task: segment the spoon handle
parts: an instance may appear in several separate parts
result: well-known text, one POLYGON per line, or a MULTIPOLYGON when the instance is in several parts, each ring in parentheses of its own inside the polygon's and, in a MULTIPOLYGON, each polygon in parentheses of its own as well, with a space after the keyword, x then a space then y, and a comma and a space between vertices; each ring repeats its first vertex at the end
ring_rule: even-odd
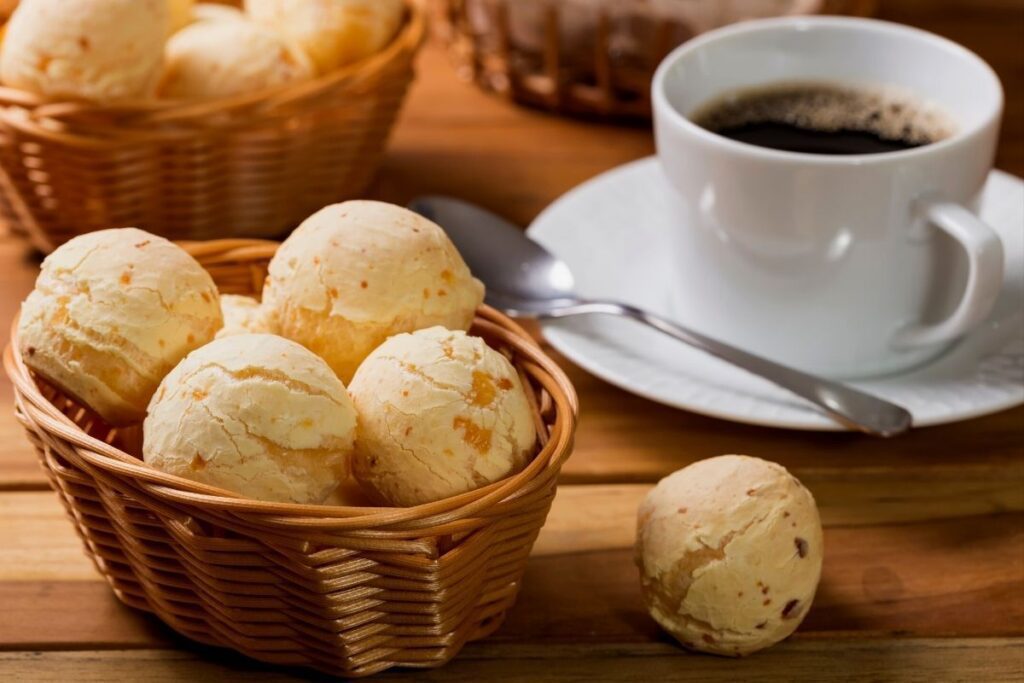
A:
POLYGON ((888 437, 899 434, 910 428, 913 416, 904 408, 841 383, 814 376, 755 355, 710 338, 656 315, 630 305, 609 301, 580 301, 546 311, 542 317, 563 317, 582 314, 605 314, 623 316, 643 323, 665 334, 769 381, 815 404, 839 423, 872 435, 888 437))

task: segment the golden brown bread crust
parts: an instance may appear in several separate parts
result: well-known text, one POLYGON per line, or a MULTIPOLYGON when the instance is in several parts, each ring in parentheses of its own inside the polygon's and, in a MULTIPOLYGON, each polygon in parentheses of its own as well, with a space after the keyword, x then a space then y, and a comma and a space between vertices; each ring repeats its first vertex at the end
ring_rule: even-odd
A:
POLYGON ((210 99, 254 92, 277 86, 312 79, 314 72, 312 64, 304 52, 290 44, 272 30, 244 21, 222 21, 196 21, 168 39, 165 52, 165 63, 158 90, 159 97, 171 99, 210 99))
POLYGON ((318 73, 323 74, 378 52, 392 39, 401 23, 404 11, 403 0, 245 0, 245 10, 254 22, 276 31, 306 52, 315 64, 318 73))
POLYGON ((389 336, 437 325, 459 330, 467 330, 483 297, 483 285, 473 277, 451 241, 436 224, 402 207, 375 201, 350 201, 325 207, 305 220, 280 247, 271 261, 263 298, 271 323, 280 334, 302 344, 324 358, 344 382, 349 382, 363 359, 389 336))
POLYGON ((260 500, 299 503, 319 503, 347 477, 355 433, 355 409, 342 383, 322 360, 298 344, 271 334, 242 334, 219 339, 191 353, 164 379, 152 400, 144 426, 143 455, 146 462, 162 470, 260 500))
POLYGON ((636 557, 640 568, 642 593, 650 613, 661 626, 688 648, 730 656, 741 656, 772 645, 792 634, 809 610, 820 576, 823 553, 822 531, 818 511, 810 492, 782 467, 753 457, 730 455, 699 461, 663 479, 648 495, 639 509, 636 557))
POLYGON ((359 424, 353 471, 359 483, 391 505, 409 506, 442 499, 492 483, 521 470, 533 454, 536 435, 531 410, 517 373, 505 357, 485 344, 482 339, 437 327, 390 338, 364 361, 349 388, 357 409, 359 424))
POLYGON ((0 55, 0 77, 5 85, 54 98, 83 99, 102 102, 141 98, 152 95, 160 71, 164 41, 171 26, 168 0, 34 0, 18 7, 7 26, 0 55))
POLYGON ((190 351, 211 340, 222 323, 217 290, 210 275, 185 251, 168 241, 132 227, 94 232, 73 239, 54 251, 44 262, 34 290, 23 303, 18 329, 19 348, 27 365, 67 393, 76 397, 113 425, 137 424, 145 416, 145 407, 161 379, 190 351))

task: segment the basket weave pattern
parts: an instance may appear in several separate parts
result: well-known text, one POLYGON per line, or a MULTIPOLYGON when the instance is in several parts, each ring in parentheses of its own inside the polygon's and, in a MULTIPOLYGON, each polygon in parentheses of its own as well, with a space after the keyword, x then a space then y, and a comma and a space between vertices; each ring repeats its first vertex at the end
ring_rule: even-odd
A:
MULTIPOLYGON (((95 565, 124 604, 153 613, 183 635, 203 643, 228 647, 266 662, 313 667, 335 675, 369 675, 395 666, 434 667, 451 660, 466 642, 487 636, 498 628, 517 595, 528 555, 554 498, 558 470, 571 451, 577 406, 572 384, 520 327, 494 310, 482 306, 472 330, 511 359, 528 390, 541 446, 524 472, 478 490, 412 509, 309 506, 254 501, 157 471, 129 453, 139 453, 139 427, 118 431, 31 374, 18 356, 16 338, 4 353, 4 365, 14 385, 16 412, 95 565)), ((209 270, 224 293, 258 294, 276 244, 255 239, 182 244, 209 270)))
POLYGON ((413 59, 424 38, 425 22, 423 7, 410 0, 405 24, 388 48, 366 60, 312 80, 255 93, 201 102, 150 101, 113 106, 46 101, 23 91, 0 87, 0 219, 27 232, 37 247, 48 252, 77 234, 115 226, 135 226, 174 239, 202 239, 243 236, 276 238, 323 205, 362 194, 375 175, 390 131, 413 76, 413 59))
MULTIPOLYGON (((669 51, 695 35, 728 22, 745 19, 752 8, 726 0, 435 0, 441 33, 463 78, 521 103, 561 113, 603 118, 643 120, 651 117, 650 85, 655 69, 669 51)), ((790 0, 774 3, 779 14, 872 14, 877 0, 790 0)))

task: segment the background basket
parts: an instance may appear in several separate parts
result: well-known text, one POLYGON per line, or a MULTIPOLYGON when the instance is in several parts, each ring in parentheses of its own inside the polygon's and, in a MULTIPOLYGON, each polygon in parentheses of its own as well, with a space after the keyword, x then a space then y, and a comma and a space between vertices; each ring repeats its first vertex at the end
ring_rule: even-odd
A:
MULTIPOLYGON (((180 633, 199 642, 232 648, 257 659, 280 664, 310 666, 335 675, 367 675, 395 666, 436 667, 452 659, 466 642, 486 636, 498 628, 517 595, 528 555, 554 498, 557 474, 572 448, 577 406, 574 390, 562 372, 514 322, 490 308, 481 307, 472 331, 511 359, 528 390, 542 447, 525 471, 490 486, 438 502, 410 508, 326 507, 257 502, 156 471, 129 453, 138 453, 139 429, 114 430, 72 400, 32 376, 19 357, 15 338, 4 354, 4 367, 13 381, 17 413, 90 556, 123 603, 155 614, 180 633)), ((258 294, 276 244, 257 240, 223 240, 183 245, 210 271, 224 293, 258 294)))
POLYGON ((462 77, 521 103, 566 114, 625 119, 645 119, 651 116, 649 89, 654 70, 669 51, 691 37, 730 22, 758 16, 817 13, 867 15, 874 13, 875 0, 435 0, 441 37, 447 42, 462 77))
POLYGON ((278 237, 323 205, 360 195, 374 178, 390 130, 413 76, 413 59, 425 35, 425 13, 419 2, 408 0, 406 21, 390 45, 368 59, 307 82, 286 85, 258 93, 201 102, 150 101, 113 106, 49 101, 19 90, 0 88, 0 218, 27 232, 35 245, 46 253, 79 233, 111 227, 134 226, 175 239, 202 239, 237 236, 278 237))

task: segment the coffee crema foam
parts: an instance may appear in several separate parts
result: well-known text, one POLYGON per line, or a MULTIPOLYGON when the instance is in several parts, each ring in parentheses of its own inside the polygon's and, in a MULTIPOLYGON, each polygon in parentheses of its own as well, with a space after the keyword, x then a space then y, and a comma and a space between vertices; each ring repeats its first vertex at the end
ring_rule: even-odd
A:
POLYGON ((912 147, 933 143, 951 136, 957 129, 948 115, 938 108, 895 88, 875 87, 861 88, 819 83, 782 83, 730 93, 702 105, 689 119, 713 133, 758 124, 777 124, 826 133, 842 131, 863 132, 912 147))

